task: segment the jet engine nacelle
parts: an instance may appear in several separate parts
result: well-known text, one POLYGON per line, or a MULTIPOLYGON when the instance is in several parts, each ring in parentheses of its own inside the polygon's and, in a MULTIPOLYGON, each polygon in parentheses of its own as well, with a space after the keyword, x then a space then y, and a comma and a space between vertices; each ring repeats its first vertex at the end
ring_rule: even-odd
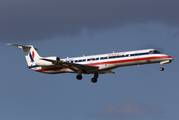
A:
MULTIPOLYGON (((36 65, 41 66, 54 66, 54 64, 53 63, 49 61, 42 60, 38 59, 40 60, 36 60, 35 63, 36 65)), ((60 58, 58 57, 45 57, 45 59, 53 60, 58 61, 60 61, 60 58)))
POLYGON ((55 60, 60 61, 60 58, 55 56, 51 56, 53 57, 43 57, 46 59, 55 60))

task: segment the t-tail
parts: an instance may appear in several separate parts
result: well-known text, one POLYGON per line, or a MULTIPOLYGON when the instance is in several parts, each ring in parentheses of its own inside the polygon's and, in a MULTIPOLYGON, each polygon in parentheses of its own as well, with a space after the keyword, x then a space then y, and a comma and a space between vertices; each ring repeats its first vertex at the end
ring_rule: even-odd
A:
POLYGON ((36 50, 39 50, 35 48, 31 45, 26 46, 13 44, 8 44, 6 45, 17 46, 19 48, 21 48, 24 52, 25 56, 28 66, 36 65, 35 64, 36 59, 38 62, 39 58, 41 58, 37 52, 36 50))

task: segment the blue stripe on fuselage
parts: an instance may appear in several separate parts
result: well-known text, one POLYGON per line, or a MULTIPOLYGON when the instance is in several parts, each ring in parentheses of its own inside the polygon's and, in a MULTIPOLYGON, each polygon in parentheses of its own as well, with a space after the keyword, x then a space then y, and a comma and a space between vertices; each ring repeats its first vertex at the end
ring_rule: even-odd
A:
POLYGON ((30 68, 41 67, 37 65, 32 65, 34 66, 27 66, 30 68))

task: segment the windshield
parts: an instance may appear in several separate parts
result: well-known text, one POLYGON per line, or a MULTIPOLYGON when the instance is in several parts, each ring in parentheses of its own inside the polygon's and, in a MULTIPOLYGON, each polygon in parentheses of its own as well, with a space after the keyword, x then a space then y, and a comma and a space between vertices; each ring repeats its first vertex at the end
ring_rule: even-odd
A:
POLYGON ((149 51, 149 54, 162 54, 158 51, 156 50, 153 50, 149 51))
POLYGON ((162 54, 158 51, 156 49, 155 51, 154 49, 154 53, 162 54))

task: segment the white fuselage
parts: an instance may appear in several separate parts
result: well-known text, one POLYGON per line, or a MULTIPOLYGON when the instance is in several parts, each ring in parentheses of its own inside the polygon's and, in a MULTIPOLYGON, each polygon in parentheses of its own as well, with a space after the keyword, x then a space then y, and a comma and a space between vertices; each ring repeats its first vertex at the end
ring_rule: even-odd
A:
MULTIPOLYGON (((78 57, 62 59, 60 60, 62 61, 70 63, 81 64, 94 66, 98 66, 98 73, 101 74, 106 73, 106 71, 108 71, 118 67, 135 65, 148 64, 155 63, 159 63, 164 62, 164 64, 169 63, 173 60, 173 58, 167 55, 160 53, 157 51, 153 49, 147 49, 145 50, 132 51, 126 52, 122 52, 105 54, 88 56, 78 57), (151 52, 152 51, 154 52, 151 52)), ((34 65, 28 67, 31 68, 33 70, 40 72, 51 74, 62 73, 76 73, 67 67, 61 66, 39 66, 34 64, 34 65)), ((89 74, 93 73, 93 71, 89 71, 85 74, 89 74)))

